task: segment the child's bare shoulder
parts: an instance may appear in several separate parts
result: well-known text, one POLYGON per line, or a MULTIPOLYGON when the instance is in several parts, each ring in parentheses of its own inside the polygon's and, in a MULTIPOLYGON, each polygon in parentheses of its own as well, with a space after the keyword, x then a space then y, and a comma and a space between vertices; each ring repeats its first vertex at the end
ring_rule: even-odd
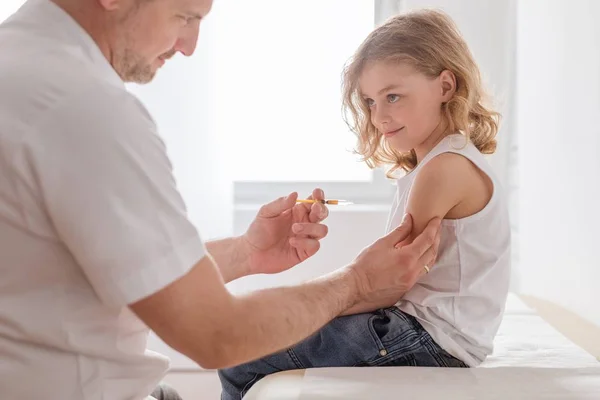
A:
POLYGON ((473 174, 478 174, 479 168, 466 157, 461 154, 452 152, 444 152, 434 157, 421 168, 416 179, 421 180, 449 181, 454 185, 461 184, 473 178, 473 174))
POLYGON ((436 156, 423 166, 415 179, 415 185, 428 187, 439 196, 450 198, 455 203, 446 214, 446 218, 454 219, 463 218, 482 210, 491 198, 493 191, 493 183, 489 176, 479 168, 468 158, 458 153, 446 152, 436 156))

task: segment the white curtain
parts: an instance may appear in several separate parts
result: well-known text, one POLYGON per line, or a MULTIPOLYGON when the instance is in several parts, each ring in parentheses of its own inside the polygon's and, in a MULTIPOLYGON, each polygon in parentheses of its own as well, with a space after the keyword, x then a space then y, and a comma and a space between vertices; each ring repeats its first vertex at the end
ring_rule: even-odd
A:
POLYGON ((600 110, 600 26, 597 21, 600 17, 600 3, 596 0, 526 0, 518 3, 518 118, 520 195, 519 200, 521 251, 521 292, 555 302, 577 313, 600 326, 600 295, 597 288, 600 281, 600 265, 598 259, 600 215, 598 208, 600 200, 600 126, 597 121, 600 110))

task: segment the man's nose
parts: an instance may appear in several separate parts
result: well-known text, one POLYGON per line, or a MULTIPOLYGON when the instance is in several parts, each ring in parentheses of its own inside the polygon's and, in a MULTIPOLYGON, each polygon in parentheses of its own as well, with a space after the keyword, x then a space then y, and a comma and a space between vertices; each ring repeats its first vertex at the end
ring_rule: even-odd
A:
POLYGON ((173 49, 181 53, 185 56, 190 56, 194 53, 196 48, 199 35, 199 28, 200 24, 198 23, 191 26, 187 26, 182 33, 182 34, 178 39, 173 49))

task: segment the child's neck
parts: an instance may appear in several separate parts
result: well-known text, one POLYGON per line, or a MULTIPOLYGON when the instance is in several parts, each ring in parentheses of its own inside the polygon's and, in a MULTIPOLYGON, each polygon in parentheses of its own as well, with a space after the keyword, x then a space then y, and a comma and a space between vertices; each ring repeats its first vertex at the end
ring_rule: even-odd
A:
POLYGON ((414 149, 417 157, 417 164, 421 162, 426 155, 439 143, 447 136, 451 134, 448 129, 448 124, 441 121, 436 128, 427 138, 427 139, 414 149))

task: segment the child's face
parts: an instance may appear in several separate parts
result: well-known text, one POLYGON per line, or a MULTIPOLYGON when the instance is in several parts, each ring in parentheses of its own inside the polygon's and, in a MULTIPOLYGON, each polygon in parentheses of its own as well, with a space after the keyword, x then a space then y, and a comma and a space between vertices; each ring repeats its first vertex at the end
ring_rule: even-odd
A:
POLYGON ((439 125, 442 117, 441 106, 447 96, 441 76, 432 79, 417 71, 412 67, 404 63, 374 62, 366 66, 359 79, 359 86, 362 94, 370 109, 372 123, 383 135, 393 149, 402 152, 406 152, 421 147, 434 132, 439 125))

